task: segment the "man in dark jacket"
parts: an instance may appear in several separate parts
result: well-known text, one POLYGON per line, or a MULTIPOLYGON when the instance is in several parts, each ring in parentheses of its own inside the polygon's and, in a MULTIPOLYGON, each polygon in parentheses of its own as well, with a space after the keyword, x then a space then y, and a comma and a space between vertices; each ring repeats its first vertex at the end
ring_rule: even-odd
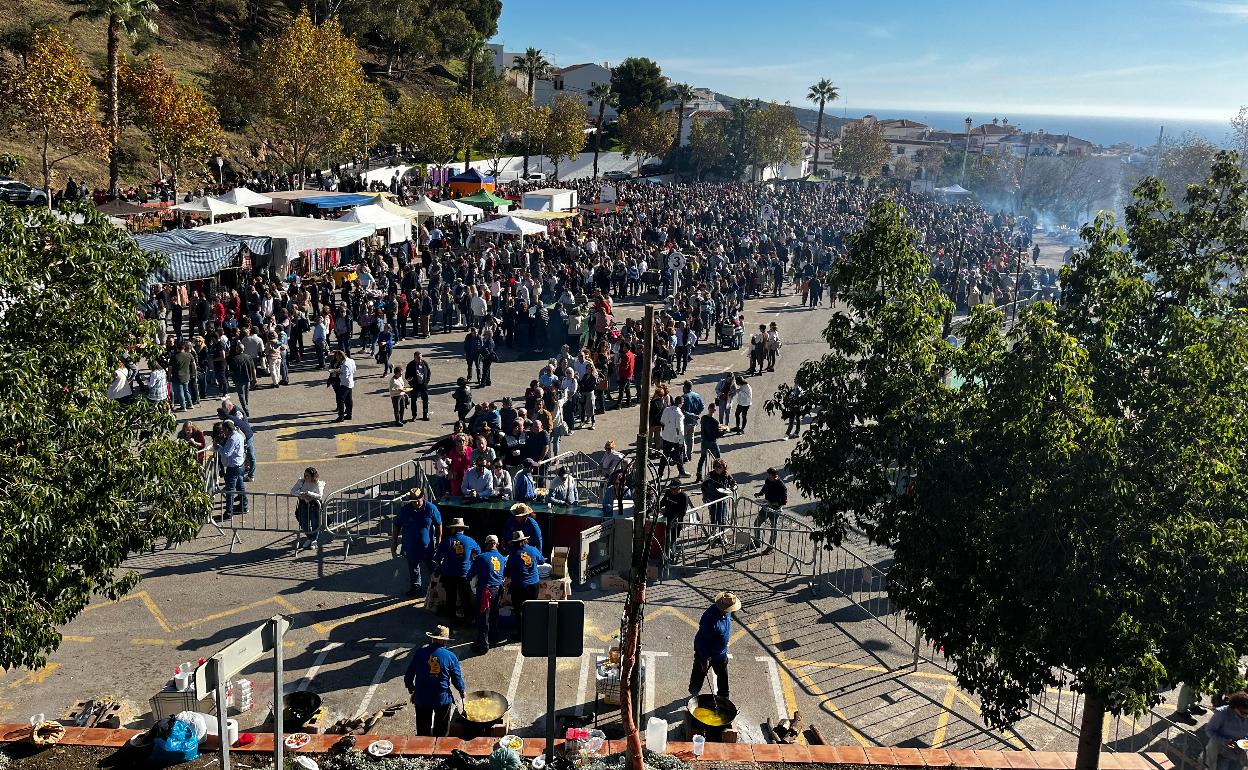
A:
POLYGON ((413 420, 416 420, 416 408, 418 398, 421 403, 423 415, 420 419, 429 421, 429 386, 431 379, 431 368, 420 352, 414 352, 412 360, 405 367, 404 376, 411 390, 410 399, 413 420))

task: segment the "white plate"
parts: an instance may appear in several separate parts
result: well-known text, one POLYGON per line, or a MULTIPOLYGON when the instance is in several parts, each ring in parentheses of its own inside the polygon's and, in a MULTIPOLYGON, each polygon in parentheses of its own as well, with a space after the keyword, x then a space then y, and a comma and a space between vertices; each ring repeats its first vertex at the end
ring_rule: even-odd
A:
POLYGON ((375 740, 367 748, 368 753, 375 757, 383 757, 388 755, 393 752, 394 747, 391 741, 385 740, 375 740))
POLYGON ((1236 741, 1236 745, 1241 749, 1248 750, 1248 739, 1241 739, 1236 741))
POLYGON ((310 736, 306 733, 299 732, 287 735, 283 741, 285 747, 294 750, 301 749, 310 743, 310 736))
POLYGON ((499 746, 512 750, 518 753, 522 750, 523 744, 523 739, 515 735, 510 734, 502 737, 499 741, 499 746))
POLYGON ((303 770, 319 770, 319 766, 315 760, 305 756, 301 756, 294 759, 294 764, 303 770))

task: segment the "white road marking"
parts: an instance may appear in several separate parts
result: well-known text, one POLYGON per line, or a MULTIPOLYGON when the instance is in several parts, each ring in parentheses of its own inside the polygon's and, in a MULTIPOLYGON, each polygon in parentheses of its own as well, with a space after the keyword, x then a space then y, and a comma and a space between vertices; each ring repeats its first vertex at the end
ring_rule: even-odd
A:
POLYGON ((774 658, 770 656, 760 656, 755 659, 765 663, 767 667, 778 720, 787 718, 785 711, 785 703, 779 675, 778 667, 774 658))
POLYGON ((642 655, 645 660, 646 668, 645 677, 644 716, 648 716, 654 712, 657 683, 656 679, 657 657, 668 657, 670 653, 657 651, 643 651, 642 655))
POLYGON ((575 713, 578 718, 584 716, 586 703, 589 673, 596 655, 604 654, 604 650, 598 649, 585 648, 580 660, 580 666, 575 713))
POLYGON ((366 715, 368 707, 383 679, 390 663, 398 653, 410 645, 387 643, 378 643, 376 647, 388 650, 383 654, 380 665, 355 714, 360 715, 366 715))
POLYGON ((519 719, 516 709, 516 697, 520 681, 524 660, 521 648, 517 645, 516 654, 516 658, 506 695, 508 702, 512 705, 511 716, 513 726, 519 719))
POLYGON ((308 689, 328 656, 329 652, 342 646, 342 642, 329 642, 319 651, 313 663, 304 676, 297 684, 295 691, 304 691, 308 689))

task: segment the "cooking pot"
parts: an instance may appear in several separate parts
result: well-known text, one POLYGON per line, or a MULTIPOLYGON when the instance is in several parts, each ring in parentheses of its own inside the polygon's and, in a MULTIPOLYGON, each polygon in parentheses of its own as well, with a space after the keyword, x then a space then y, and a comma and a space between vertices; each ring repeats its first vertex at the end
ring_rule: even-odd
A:
POLYGON ((738 713, 736 706, 727 698, 711 694, 702 694, 688 698, 686 707, 696 731, 701 733, 709 739, 714 740, 720 739, 724 730, 731 727, 738 713), (723 717, 725 723, 717 725, 706 724, 697 717, 695 711, 699 708, 710 709, 723 717))

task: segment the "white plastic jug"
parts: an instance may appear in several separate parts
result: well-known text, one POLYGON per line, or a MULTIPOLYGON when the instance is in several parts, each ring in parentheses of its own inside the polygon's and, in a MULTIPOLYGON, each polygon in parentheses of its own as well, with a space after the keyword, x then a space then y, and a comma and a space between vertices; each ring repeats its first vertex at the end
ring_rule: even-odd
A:
POLYGON ((652 751, 658 753, 664 753, 667 747, 668 725, 666 721, 657 717, 650 717, 646 726, 645 743, 647 748, 652 751))

